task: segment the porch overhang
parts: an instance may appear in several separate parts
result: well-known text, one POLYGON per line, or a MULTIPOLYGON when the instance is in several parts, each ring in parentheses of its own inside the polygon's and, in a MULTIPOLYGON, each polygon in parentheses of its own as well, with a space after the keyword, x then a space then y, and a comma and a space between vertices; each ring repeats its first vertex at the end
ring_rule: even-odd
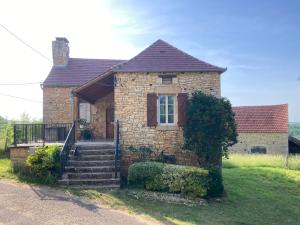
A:
POLYGON ((114 75, 113 71, 110 70, 105 73, 75 89, 73 90, 73 94, 78 97, 83 99, 93 104, 99 99, 105 96, 110 93, 114 90, 114 75))

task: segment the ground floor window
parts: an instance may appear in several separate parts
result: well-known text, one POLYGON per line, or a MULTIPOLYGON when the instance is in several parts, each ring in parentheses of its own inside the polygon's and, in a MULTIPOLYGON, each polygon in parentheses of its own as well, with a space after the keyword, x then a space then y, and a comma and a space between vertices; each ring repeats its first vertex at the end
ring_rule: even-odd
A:
POLYGON ((162 125, 174 124, 174 96, 170 95, 159 95, 158 100, 158 123, 162 125))

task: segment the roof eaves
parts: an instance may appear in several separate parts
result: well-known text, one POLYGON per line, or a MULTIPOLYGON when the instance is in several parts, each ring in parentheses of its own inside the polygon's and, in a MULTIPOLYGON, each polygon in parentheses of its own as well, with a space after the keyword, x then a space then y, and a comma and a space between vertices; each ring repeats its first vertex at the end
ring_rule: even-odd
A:
POLYGON ((288 138, 289 140, 290 141, 300 146, 300 140, 290 135, 288 138))
POLYGON ((226 71, 227 69, 228 68, 211 69, 180 69, 174 70, 176 69, 169 70, 165 70, 147 69, 143 69, 145 70, 139 69, 134 70, 130 69, 117 69, 113 68, 112 71, 117 72, 217 72, 222 73, 226 71))
POLYGON ((110 75, 114 73, 115 72, 110 69, 105 72, 99 75, 95 78, 91 80, 90 80, 82 85, 81 85, 72 91, 74 92, 72 93, 77 93, 93 84, 110 75))
POLYGON ((46 87, 78 87, 81 85, 75 84, 57 84, 59 83, 55 84, 57 83, 51 84, 46 84, 42 83, 43 88, 46 87))

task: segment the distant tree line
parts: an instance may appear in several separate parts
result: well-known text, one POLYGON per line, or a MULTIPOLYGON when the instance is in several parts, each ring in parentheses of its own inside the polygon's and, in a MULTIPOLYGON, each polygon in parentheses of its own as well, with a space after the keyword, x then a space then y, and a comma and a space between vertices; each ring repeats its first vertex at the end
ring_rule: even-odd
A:
POLYGON ((20 115, 20 118, 18 119, 14 119, 10 120, 0 116, 0 158, 2 154, 3 156, 3 151, 10 145, 13 143, 13 124, 20 123, 40 123, 43 121, 40 119, 38 119, 30 117, 28 113, 24 112, 20 115))
POLYGON ((298 123, 289 123, 289 135, 294 137, 300 139, 300 122, 298 123))

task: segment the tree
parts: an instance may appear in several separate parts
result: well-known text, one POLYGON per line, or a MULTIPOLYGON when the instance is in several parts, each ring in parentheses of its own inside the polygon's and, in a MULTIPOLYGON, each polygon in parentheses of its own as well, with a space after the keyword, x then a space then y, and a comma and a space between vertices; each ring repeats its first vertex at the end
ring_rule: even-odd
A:
POLYGON ((206 95, 199 91, 193 93, 191 99, 188 100, 187 109, 187 118, 186 125, 184 129, 185 144, 185 148, 194 151, 198 156, 201 163, 205 162, 203 167, 220 166, 222 156, 228 157, 228 148, 236 143, 237 143, 237 133, 235 120, 230 101, 225 98, 217 98, 211 95, 206 95))
POLYGON ((222 194, 224 189, 222 181, 222 175, 221 171, 222 161, 222 156, 228 157, 228 148, 236 143, 237 143, 237 133, 235 120, 230 101, 225 98, 217 98, 211 95, 206 95, 199 91, 193 93, 191 98, 188 100, 186 112, 186 124, 184 128, 184 138, 185 140, 184 147, 189 150, 194 151, 197 155, 200 166, 208 169, 211 177, 211 182, 209 190, 209 195, 214 196, 218 196, 222 194))
POLYGON ((31 122, 31 118, 28 113, 24 112, 20 115, 20 122, 23 123, 30 123, 31 122))

